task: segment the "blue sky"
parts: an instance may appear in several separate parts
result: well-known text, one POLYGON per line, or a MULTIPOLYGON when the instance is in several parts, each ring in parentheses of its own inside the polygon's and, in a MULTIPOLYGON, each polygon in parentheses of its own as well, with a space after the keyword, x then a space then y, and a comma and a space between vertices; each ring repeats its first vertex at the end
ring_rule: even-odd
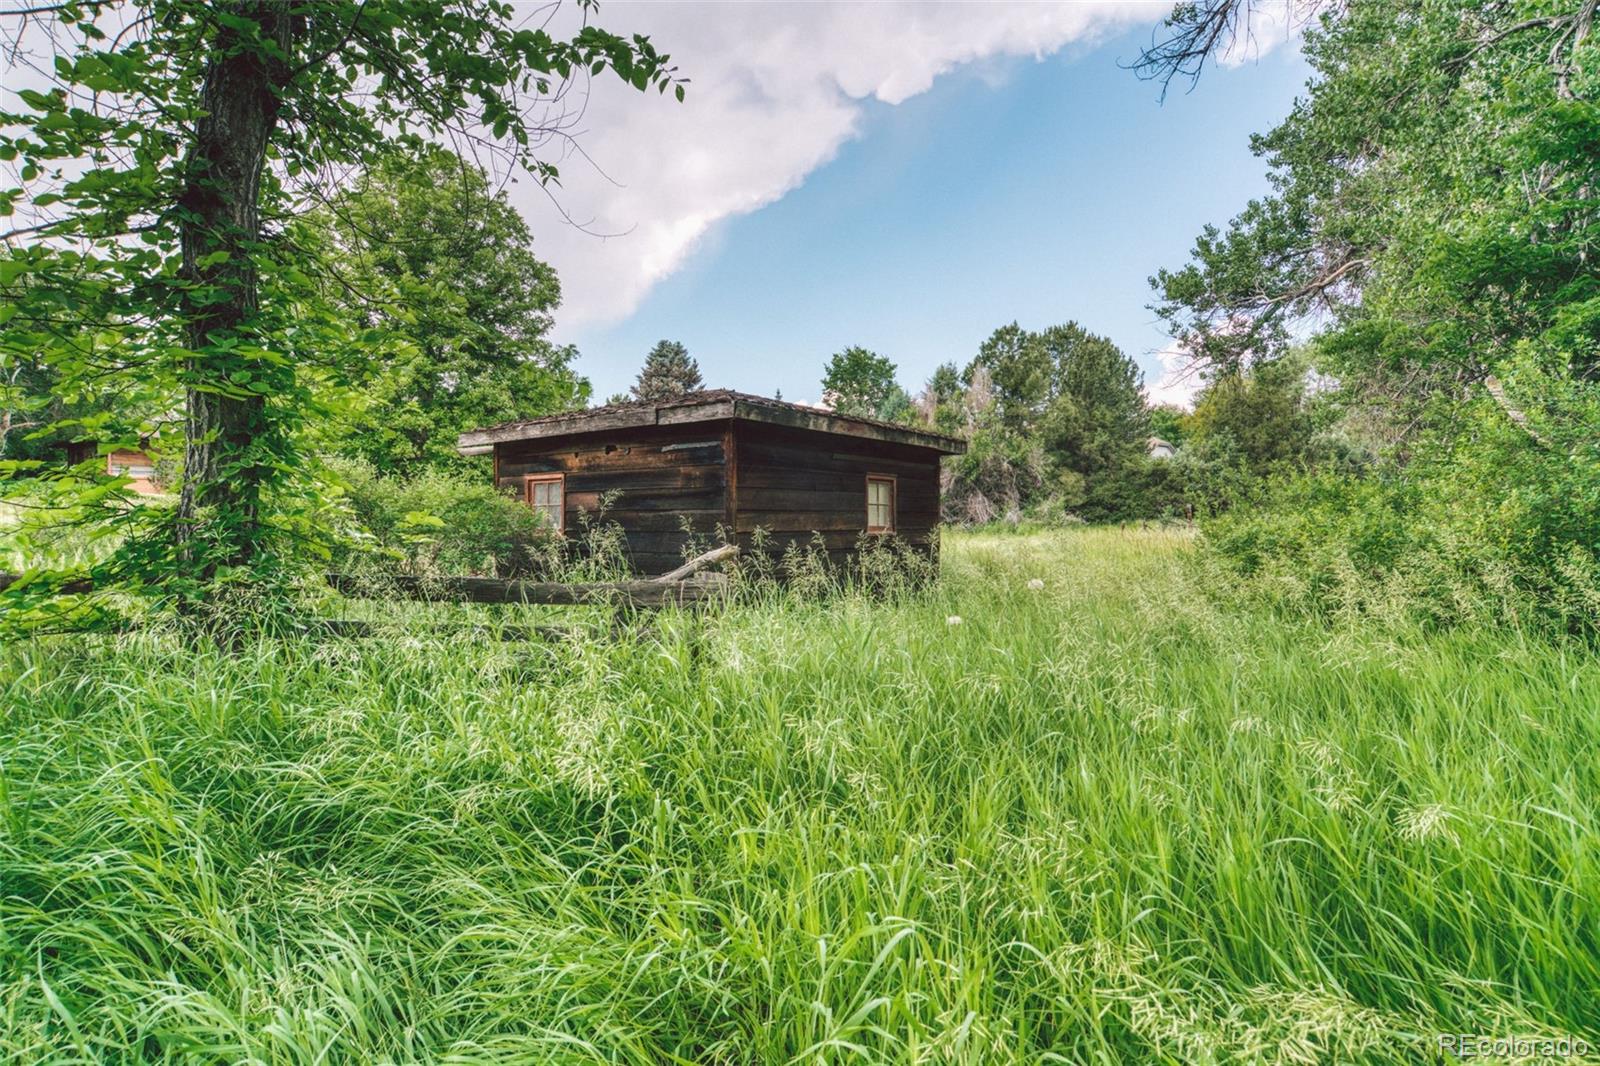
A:
POLYGON ((1110 337, 1144 366, 1148 385, 1163 376, 1156 352, 1168 343, 1149 309, 1148 277, 1160 266, 1179 266, 1203 224, 1223 222, 1267 188, 1263 163, 1249 152, 1249 137, 1283 118, 1308 73, 1295 48, 1281 47, 1240 66, 1211 70, 1192 93, 1177 85, 1162 104, 1156 87, 1118 65, 1134 57, 1149 28, 1120 31, 1092 46, 1079 42, 1043 58, 987 56, 935 76, 929 89, 891 104, 869 95, 853 100, 854 124, 829 157, 765 205, 711 223, 625 314, 557 328, 583 352, 577 368, 591 379, 598 399, 628 387, 648 347, 663 336, 685 342, 709 385, 815 401, 823 366, 832 352, 859 343, 894 359, 905 385, 915 391, 940 361, 967 361, 993 328, 1013 320, 1034 328, 1072 319, 1110 337))

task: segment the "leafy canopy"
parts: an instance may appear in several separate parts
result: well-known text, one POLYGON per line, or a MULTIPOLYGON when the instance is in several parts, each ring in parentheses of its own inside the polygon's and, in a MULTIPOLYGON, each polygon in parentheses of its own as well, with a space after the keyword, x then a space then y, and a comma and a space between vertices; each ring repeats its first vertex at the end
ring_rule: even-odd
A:
POLYGON ((898 389, 896 364, 889 359, 860 346, 850 346, 830 357, 821 382, 825 398, 840 413, 874 418, 898 389))
POLYGON ((1600 365, 1600 278, 1592 265, 1600 239, 1600 215, 1594 211, 1595 158, 1600 158, 1600 50, 1590 29, 1595 7, 1526 0, 1485 5, 1474 0, 1398 0, 1392 3, 1328 6, 1304 46, 1316 75, 1286 121, 1253 143, 1272 171, 1275 194, 1249 204, 1225 229, 1206 228, 1188 264, 1156 273, 1157 309, 1189 351, 1220 370, 1279 357, 1303 334, 1320 329, 1319 363, 1356 389, 1419 414, 1423 404, 1445 417, 1464 392, 1504 369, 1525 343, 1567 372, 1590 377, 1600 365))
POLYGON ((939 368, 928 386, 934 424, 948 431, 960 428, 969 438, 969 451, 952 463, 950 515, 982 522, 1038 505, 1056 512, 1070 511, 1092 518, 1121 517, 1121 491, 1112 489, 1142 455, 1149 424, 1137 365, 1109 340, 1070 322, 1038 331, 1026 330, 1013 322, 995 330, 959 375, 953 365, 939 368))
POLYGON ((418 156, 396 153, 365 173, 350 190, 307 219, 307 225, 328 235, 328 271, 342 283, 334 294, 347 320, 380 333, 391 355, 366 367, 359 380, 359 405, 343 420, 333 442, 338 451, 367 460, 381 473, 407 475, 460 468, 465 462, 454 450, 459 431, 581 406, 589 387, 568 368, 574 351, 546 339, 561 292, 555 271, 535 256, 528 226, 481 168, 443 149, 429 147, 418 156))
MULTIPOLYGON (((175 512, 114 507, 99 485, 79 485, 78 519, 134 536, 92 575, 99 585, 160 582, 192 603, 212 600, 198 589, 237 577, 251 582, 284 567, 320 538, 311 510, 304 434, 327 414, 320 405, 328 384, 358 381, 368 362, 385 354, 384 336, 349 322, 295 222, 312 204, 328 202, 351 169, 378 167, 395 150, 451 138, 553 182, 559 174, 543 153, 572 135, 567 87, 608 70, 637 88, 683 91, 665 57, 644 37, 625 38, 588 24, 568 39, 557 39, 504 0, 320 0, 312 2, 137 0, 125 3, 62 3, 13 12, 6 26, 11 54, 33 57, 46 84, 8 94, 0 111, 0 154, 21 182, 0 192, 0 215, 15 218, 0 265, 0 358, 8 368, 27 358, 44 365, 63 394, 114 406, 136 398, 157 451, 182 452, 182 492, 175 512)), ((45 466, 22 461, 4 472, 39 477, 45 466)))
MULTIPOLYGON (((1270 367, 1307 336, 1317 371, 1331 378, 1345 439, 1381 452, 1375 479, 1328 476, 1289 486, 1265 512, 1235 515, 1217 539, 1245 573, 1279 567, 1310 589, 1343 589, 1346 573, 1381 583, 1400 568, 1427 575, 1432 617, 1453 618, 1478 590, 1516 587, 1566 624, 1593 629, 1600 621, 1600 439, 1594 432, 1600 404, 1600 212, 1595 209, 1600 150, 1600 51, 1593 2, 1396 0, 1383 3, 1325 4, 1303 48, 1315 75, 1288 118, 1254 142, 1273 172, 1274 194, 1250 204, 1226 227, 1203 231, 1188 264, 1156 274, 1157 310, 1222 383, 1196 419, 1209 422, 1253 402, 1238 369, 1270 367)), ((1191 72, 1206 30, 1250 14, 1247 0, 1200 0, 1177 21, 1175 41, 1155 56, 1170 71, 1191 72)))

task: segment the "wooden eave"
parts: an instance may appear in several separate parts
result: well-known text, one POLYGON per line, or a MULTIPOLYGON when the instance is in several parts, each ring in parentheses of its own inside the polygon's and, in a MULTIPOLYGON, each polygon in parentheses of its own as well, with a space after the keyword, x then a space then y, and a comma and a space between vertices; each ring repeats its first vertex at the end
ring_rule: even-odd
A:
POLYGON ((689 397, 657 404, 629 404, 612 406, 465 432, 458 436, 458 451, 464 455, 481 454, 504 442, 601 433, 638 428, 736 420, 930 449, 941 454, 963 454, 966 450, 965 440, 882 422, 839 415, 832 412, 741 394, 718 393, 702 398, 689 397))

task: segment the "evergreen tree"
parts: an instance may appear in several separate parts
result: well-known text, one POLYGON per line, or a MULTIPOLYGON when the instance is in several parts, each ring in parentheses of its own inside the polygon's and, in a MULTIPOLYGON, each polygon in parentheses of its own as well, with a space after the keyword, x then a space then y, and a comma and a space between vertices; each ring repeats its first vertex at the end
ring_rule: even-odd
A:
POLYGON ((928 388, 937 404, 946 404, 958 400, 963 390, 960 370, 954 361, 942 364, 936 368, 928 383, 928 388))
POLYGON ((1149 423, 1141 388, 1143 378, 1135 362, 1108 339, 1088 332, 1073 321, 1038 333, 1038 342, 1050 370, 1047 405, 1038 425, 1043 445, 1061 467, 1074 471, 1089 481, 1103 479, 1143 452, 1149 423))
POLYGON ((960 376, 967 394, 955 397, 953 368, 940 368, 932 384, 938 399, 933 423, 947 430, 954 424, 964 424, 970 440, 969 457, 953 465, 960 483, 951 488, 960 496, 982 495, 987 503, 965 507, 973 515, 1014 513, 1045 501, 1092 518, 1120 518, 1128 479, 1141 455, 1149 425, 1137 365, 1110 341, 1070 322, 1035 333, 1012 323, 995 330, 960 376))
POLYGON ((632 389, 633 398, 642 401, 661 401, 704 389, 703 379, 697 363, 680 342, 663 339, 651 349, 632 389))

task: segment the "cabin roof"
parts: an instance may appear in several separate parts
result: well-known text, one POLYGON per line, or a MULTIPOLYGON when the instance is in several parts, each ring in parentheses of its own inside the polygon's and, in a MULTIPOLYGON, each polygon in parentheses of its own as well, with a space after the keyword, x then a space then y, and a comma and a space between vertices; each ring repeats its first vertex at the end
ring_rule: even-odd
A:
POLYGON ((926 448, 942 454, 960 454, 966 451, 965 440, 875 419, 847 416, 831 411, 724 389, 698 391, 662 401, 630 401, 461 432, 458 438, 458 451, 465 455, 486 453, 499 443, 542 438, 605 432, 621 429, 735 419, 926 448))

